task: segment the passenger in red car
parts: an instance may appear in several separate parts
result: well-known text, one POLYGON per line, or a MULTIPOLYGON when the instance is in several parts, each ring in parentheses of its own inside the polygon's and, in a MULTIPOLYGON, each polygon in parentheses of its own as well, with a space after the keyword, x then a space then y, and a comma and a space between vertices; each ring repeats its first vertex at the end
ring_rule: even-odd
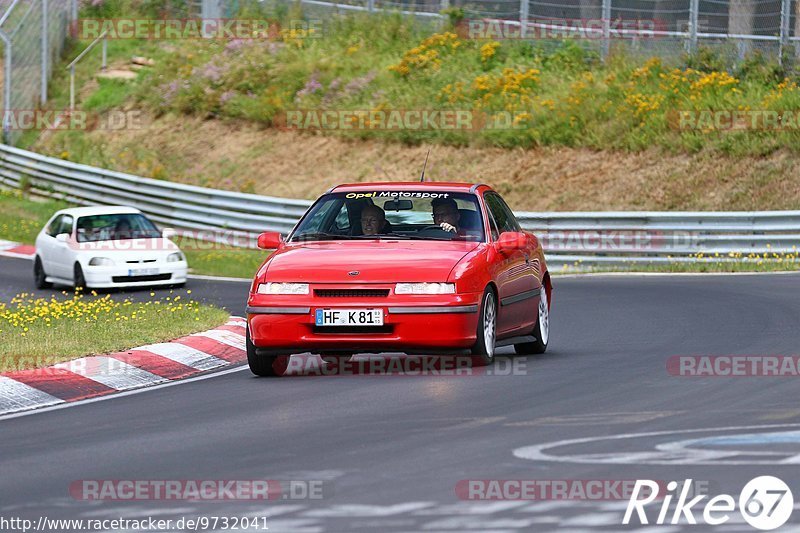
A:
POLYGON ((361 212, 361 227, 363 235, 374 235, 388 233, 390 229, 385 217, 385 213, 383 209, 374 205, 366 205, 361 212))

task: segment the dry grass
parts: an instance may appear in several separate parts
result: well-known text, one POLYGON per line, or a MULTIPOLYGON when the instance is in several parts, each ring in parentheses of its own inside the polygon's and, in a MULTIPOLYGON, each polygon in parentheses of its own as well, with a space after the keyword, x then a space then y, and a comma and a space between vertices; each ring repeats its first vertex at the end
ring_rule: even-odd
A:
MULTIPOLYGON (((564 148, 546 148, 531 150, 484 147, 456 147, 437 145, 432 150, 427 173, 429 180, 480 181, 492 185, 504 194, 513 208, 523 210, 743 210, 800 208, 800 170, 791 154, 779 152, 767 157, 729 157, 717 154, 669 154, 659 149, 630 153, 564 148)), ((81 133, 82 140, 59 133, 42 140, 32 149, 59 156, 67 152, 70 159, 138 174, 213 187, 278 196, 312 199, 336 183, 417 179, 428 146, 409 146, 378 141, 349 141, 334 137, 270 129, 242 122, 198 119, 189 117, 163 117, 157 120, 146 118, 142 128, 113 132, 81 133)))

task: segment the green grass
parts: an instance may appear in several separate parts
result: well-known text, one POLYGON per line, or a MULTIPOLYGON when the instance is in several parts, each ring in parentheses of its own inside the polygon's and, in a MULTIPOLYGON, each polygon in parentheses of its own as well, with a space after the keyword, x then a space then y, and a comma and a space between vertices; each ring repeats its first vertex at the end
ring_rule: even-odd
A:
POLYGON ((34 297, 24 294, 18 296, 8 305, 0 303, 0 372, 43 367, 82 356, 120 351, 147 344, 166 341, 221 325, 229 317, 226 311, 189 300, 187 294, 191 291, 181 291, 185 295, 177 294, 144 302, 112 300, 110 295, 99 297, 77 294, 54 295, 47 299, 34 297))
POLYGON ((197 241, 189 239, 181 239, 180 245, 194 274, 210 275, 231 277, 252 279, 260 266, 269 254, 265 251, 230 247, 217 245, 207 242, 197 241))
MULTIPOLYGON (((620 50, 604 65, 595 52, 576 41, 553 43, 514 41, 495 42, 469 38, 457 28, 433 33, 398 15, 355 14, 327 21, 322 35, 284 32, 272 38, 229 42, 212 41, 175 43, 174 52, 141 76, 134 93, 138 103, 154 113, 182 113, 211 118, 229 117, 282 126, 285 114, 294 110, 468 110, 498 127, 463 130, 366 129, 324 132, 358 139, 375 138, 411 144, 435 142, 457 145, 477 144, 504 147, 564 146, 639 151, 654 146, 689 153, 707 149, 736 156, 767 154, 781 148, 798 151, 800 131, 734 131, 678 128, 677 113, 711 110, 800 110, 800 93, 796 76, 756 54, 737 65, 727 65, 708 49, 669 64, 656 59, 641 61, 620 50)), ((263 16, 278 16, 267 9, 263 16)))
POLYGON ((99 88, 84 101, 82 106, 84 110, 101 113, 110 111, 122 105, 129 97, 133 90, 132 83, 127 81, 114 79, 99 79, 99 88))
POLYGON ((711 273, 766 272, 789 272, 800 271, 800 260, 796 255, 786 254, 778 257, 755 259, 743 259, 732 261, 699 260, 692 262, 675 262, 647 264, 638 264, 632 262, 628 265, 608 267, 598 266, 584 266, 579 263, 565 268, 552 270, 553 275, 583 273, 639 272, 644 273, 711 273))
POLYGON ((68 204, 52 200, 40 201, 29 198, 16 191, 0 190, 0 239, 8 240, 28 244, 33 244, 37 235, 49 218, 56 211, 70 206, 68 204))
MULTIPOLYGON (((258 268, 269 254, 261 250, 246 249, 222 246, 211 243, 182 238, 179 243, 187 258, 191 273, 227 277, 252 278, 258 268)), ((55 211, 69 207, 66 203, 50 200, 39 200, 15 191, 0 190, 0 239, 8 240, 29 244, 33 244, 37 235, 46 222, 55 211)))

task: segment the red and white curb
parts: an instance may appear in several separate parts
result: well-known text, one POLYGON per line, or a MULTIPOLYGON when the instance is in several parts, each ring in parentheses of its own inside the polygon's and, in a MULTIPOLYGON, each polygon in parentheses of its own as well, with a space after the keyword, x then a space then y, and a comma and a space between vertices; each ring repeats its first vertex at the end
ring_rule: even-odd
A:
POLYGON ((33 259, 35 255, 35 246, 31 245, 27 245, 5 240, 0 240, 0 256, 4 256, 29 259, 33 259))
POLYGON ((239 317, 230 317, 224 325, 214 329, 180 338, 173 341, 148 345, 125 351, 98 356, 89 356, 43 368, 0 373, 0 415, 83 400, 182 379, 206 371, 246 361, 245 334, 246 319, 239 317))

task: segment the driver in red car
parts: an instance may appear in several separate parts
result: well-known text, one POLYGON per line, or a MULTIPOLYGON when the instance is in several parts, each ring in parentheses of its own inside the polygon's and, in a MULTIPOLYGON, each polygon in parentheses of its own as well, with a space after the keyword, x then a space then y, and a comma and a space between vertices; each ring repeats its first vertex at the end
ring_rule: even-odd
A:
POLYGON ((459 229, 460 214, 455 200, 448 198, 437 198, 432 201, 433 219, 435 224, 445 231, 452 232, 462 235, 464 234, 459 229))

